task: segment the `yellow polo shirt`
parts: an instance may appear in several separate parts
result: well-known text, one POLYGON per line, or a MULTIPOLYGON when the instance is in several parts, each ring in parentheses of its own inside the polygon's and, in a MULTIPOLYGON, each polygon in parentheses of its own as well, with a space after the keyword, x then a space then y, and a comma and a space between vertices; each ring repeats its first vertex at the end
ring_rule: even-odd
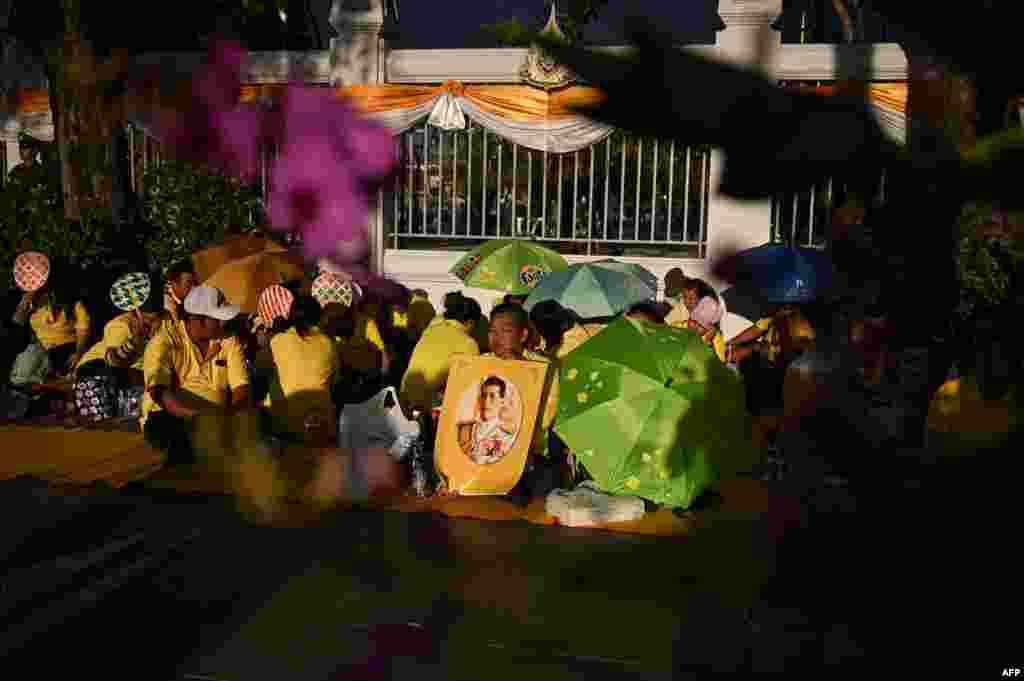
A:
POLYGON ((447 380, 451 365, 452 357, 457 354, 480 355, 480 350, 477 341, 473 338, 462 323, 438 317, 432 320, 416 344, 401 384, 400 393, 402 401, 410 410, 416 408, 425 410, 432 407, 438 392, 447 380))
POLYGON ((555 356, 560 359, 574 350, 605 328, 606 324, 596 323, 589 323, 587 324, 576 324, 564 334, 561 343, 554 352, 555 356))
MULTIPOLYGON (((724 336, 720 329, 716 329, 710 345, 722 363, 726 361, 726 348, 724 336)), ((688 329, 688 321, 679 321, 669 324, 675 328, 688 329)))
POLYGON ((754 325, 759 329, 767 333, 758 340, 765 343, 767 347, 767 357, 769 362, 774 362, 781 351, 778 335, 775 325, 775 321, 773 317, 768 317, 757 320, 754 325))
POLYGON ((682 301, 676 303, 664 320, 664 323, 672 326, 685 325, 689 320, 690 317, 689 310, 682 301))
POLYGON ((419 339, 437 315, 436 310, 432 304, 428 299, 418 298, 414 298, 409 305, 407 315, 407 330, 414 341, 418 341, 419 339))
POLYGON ((241 344, 236 337, 232 337, 211 343, 208 355, 203 358, 199 349, 187 334, 185 323, 166 321, 147 345, 143 359, 146 392, 143 400, 141 422, 143 426, 150 413, 163 409, 152 400, 148 390, 156 386, 163 386, 176 391, 178 395, 195 407, 227 404, 230 391, 250 384, 241 344))
POLYGON ((272 381, 270 398, 271 412, 276 420, 290 432, 296 434, 304 434, 306 414, 313 409, 324 409, 328 415, 328 423, 335 422, 334 405, 330 393, 332 382, 341 365, 337 341, 325 334, 317 327, 313 327, 306 336, 302 336, 293 328, 272 337, 270 345, 276 367, 276 380, 272 381))
MULTIPOLYGON (((558 361, 553 362, 543 355, 533 351, 525 350, 523 360, 532 361, 553 365, 548 375, 548 387, 546 391, 547 398, 541 418, 540 427, 535 427, 533 439, 530 450, 532 454, 545 457, 549 456, 548 445, 548 435, 553 424, 557 411, 559 394, 558 361)), ((488 352, 483 357, 495 358, 496 354, 488 352)))
POLYGON ((164 308, 172 320, 176 322, 179 321, 179 311, 184 303, 174 294, 172 286, 168 285, 165 287, 164 298, 164 308))
POLYGON ((381 355, 384 348, 384 344, 375 320, 367 315, 357 314, 355 321, 355 329, 352 337, 348 339, 335 339, 343 364, 357 371, 368 372, 378 369, 381 363, 381 355))
POLYGON ((130 323, 133 316, 133 313, 124 313, 110 320, 105 326, 102 339, 91 347, 80 359, 78 366, 83 366, 89 362, 96 360, 106 361, 107 351, 121 348, 124 355, 137 355, 135 362, 131 365, 132 369, 143 370, 143 353, 145 340, 136 338, 132 332, 130 323))
POLYGON ((80 301, 74 304, 73 314, 69 319, 62 310, 55 312, 52 306, 44 306, 34 312, 30 318, 30 325, 43 349, 48 350, 70 343, 77 343, 78 334, 89 334, 91 325, 91 319, 86 308, 80 301))

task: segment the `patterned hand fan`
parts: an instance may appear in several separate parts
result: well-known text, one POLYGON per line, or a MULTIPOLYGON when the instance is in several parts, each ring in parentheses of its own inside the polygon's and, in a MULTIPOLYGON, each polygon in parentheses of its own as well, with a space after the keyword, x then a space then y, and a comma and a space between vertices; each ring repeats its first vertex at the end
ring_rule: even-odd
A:
POLYGON ((151 284, 149 276, 142 272, 133 272, 119 277, 111 287, 110 296, 114 306, 123 311, 133 311, 140 308, 150 296, 151 284))
POLYGON ((47 281, 50 271, 50 261, 45 254, 37 252, 25 252, 17 256, 14 265, 14 277, 16 284, 22 291, 31 292, 39 290, 47 281))
POLYGON ((266 322, 271 322, 276 318, 281 317, 287 319, 289 316, 294 297, 291 291, 281 285, 271 285, 263 290, 259 297, 257 304, 257 315, 266 322))
POLYGON ((332 303, 339 303, 346 306, 351 306, 353 299, 353 289, 350 283, 341 279, 338 275, 328 272, 322 272, 314 281, 312 285, 312 295, 323 308, 332 303))

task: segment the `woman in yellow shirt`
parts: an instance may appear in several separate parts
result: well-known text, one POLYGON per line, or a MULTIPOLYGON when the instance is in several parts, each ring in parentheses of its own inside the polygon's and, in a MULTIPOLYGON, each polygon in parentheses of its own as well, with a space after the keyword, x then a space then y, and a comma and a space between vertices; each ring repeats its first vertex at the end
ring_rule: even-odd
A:
POLYGON ((469 334, 475 318, 475 309, 471 300, 458 293, 446 295, 443 317, 432 320, 416 345, 401 383, 400 398, 408 413, 415 409, 427 411, 442 398, 451 364, 452 357, 457 354, 480 355, 480 350, 477 341, 469 334))
POLYGON ((340 367, 340 356, 337 342, 319 328, 321 309, 315 298, 299 295, 292 304, 288 328, 270 338, 270 347, 277 370, 277 380, 271 384, 271 413, 276 426, 290 434, 305 437, 307 428, 312 423, 326 425, 329 431, 337 425, 336 408, 330 392, 340 367))
POLYGON ((61 374, 72 372, 89 346, 92 331, 90 315, 83 302, 74 300, 66 284, 56 271, 52 271, 45 287, 34 293, 26 293, 15 319, 23 319, 27 315, 29 325, 40 345, 49 355, 51 366, 61 374))

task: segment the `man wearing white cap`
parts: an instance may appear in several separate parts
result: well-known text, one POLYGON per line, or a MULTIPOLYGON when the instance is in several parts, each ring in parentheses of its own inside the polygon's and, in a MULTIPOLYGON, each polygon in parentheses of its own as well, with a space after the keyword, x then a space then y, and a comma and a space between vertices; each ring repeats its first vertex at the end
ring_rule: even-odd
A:
POLYGON ((168 321, 146 347, 143 363, 146 392, 143 402, 141 424, 147 443, 167 454, 172 462, 193 460, 191 437, 193 420, 200 412, 213 408, 243 408, 251 406, 249 383, 242 347, 237 338, 225 336, 225 323, 237 317, 240 307, 225 303, 223 293, 214 287, 198 286, 190 291, 184 301, 182 318, 176 322, 168 321))

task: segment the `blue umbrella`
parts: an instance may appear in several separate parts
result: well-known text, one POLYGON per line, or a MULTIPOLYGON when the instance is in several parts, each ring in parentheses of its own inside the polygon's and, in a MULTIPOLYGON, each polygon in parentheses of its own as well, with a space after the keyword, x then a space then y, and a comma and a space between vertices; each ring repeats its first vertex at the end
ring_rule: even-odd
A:
POLYGON ((769 303, 806 303, 830 294, 834 279, 834 270, 829 254, 814 248, 789 246, 782 244, 766 244, 737 253, 735 257, 739 264, 740 281, 751 289, 755 290, 769 303))

